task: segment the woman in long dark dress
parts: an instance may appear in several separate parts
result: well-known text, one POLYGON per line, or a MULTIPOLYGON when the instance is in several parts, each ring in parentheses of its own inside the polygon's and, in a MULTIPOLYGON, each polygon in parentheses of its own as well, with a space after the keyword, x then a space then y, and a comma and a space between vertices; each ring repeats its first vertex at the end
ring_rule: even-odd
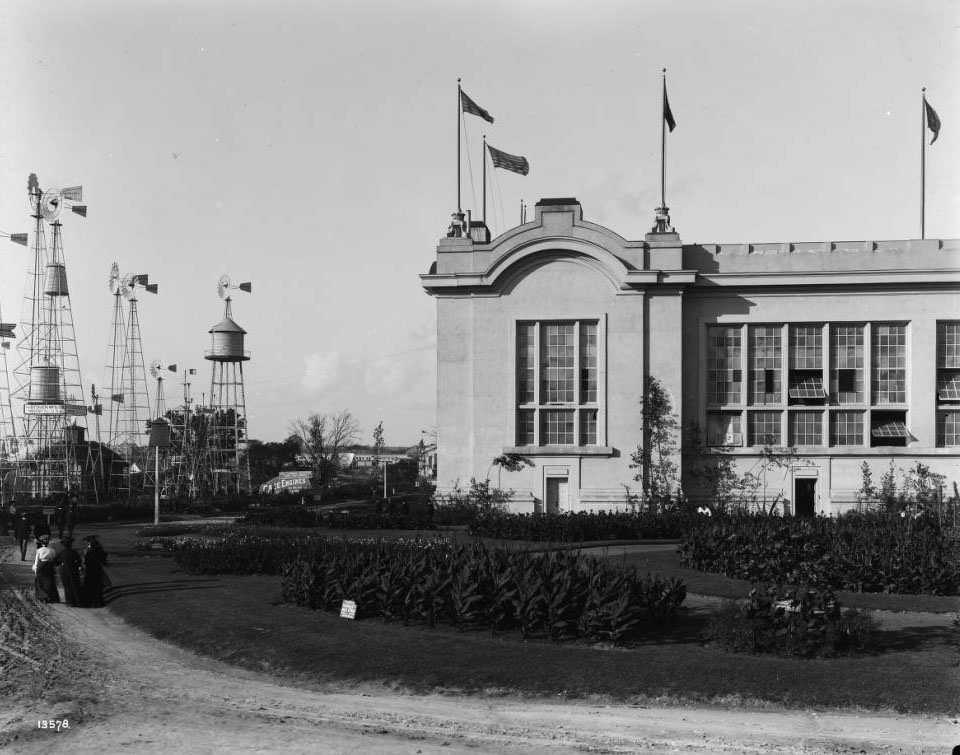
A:
POLYGON ((71 606, 79 606, 84 604, 80 577, 81 557, 72 547, 72 538, 67 537, 61 540, 63 547, 58 559, 60 579, 64 589, 64 598, 66 603, 71 606))
POLYGON ((57 557, 56 549, 50 548, 46 539, 38 539, 36 543, 36 554, 33 569, 36 575, 35 582, 35 594, 38 601, 46 603, 56 603, 60 602, 56 584, 54 563, 57 557))
POLYGON ((84 556, 83 596, 86 605, 90 607, 103 607, 105 603, 103 595, 103 591, 106 584, 104 568, 107 564, 107 555, 96 536, 86 536, 87 546, 84 556))

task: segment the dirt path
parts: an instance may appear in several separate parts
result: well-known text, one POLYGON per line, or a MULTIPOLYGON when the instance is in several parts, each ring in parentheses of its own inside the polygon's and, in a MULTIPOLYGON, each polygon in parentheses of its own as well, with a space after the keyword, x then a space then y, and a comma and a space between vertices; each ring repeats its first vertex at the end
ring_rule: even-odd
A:
MULTIPOLYGON (((16 752, 49 752, 52 745, 78 753, 109 751, 155 752, 508 753, 619 752, 752 753, 944 753, 960 741, 960 724, 945 717, 693 707, 647 707, 500 698, 405 694, 380 687, 301 689, 264 674, 239 669, 162 642, 129 625, 108 610, 73 609, 62 605, 52 607, 68 642, 76 644, 95 664, 87 700, 64 699, 43 709, 21 705, 0 711, 0 749, 16 752), (74 717, 68 733, 37 730, 37 718, 74 717)), ((2 564, 1 577, 20 582, 30 573, 19 562, 2 564)))

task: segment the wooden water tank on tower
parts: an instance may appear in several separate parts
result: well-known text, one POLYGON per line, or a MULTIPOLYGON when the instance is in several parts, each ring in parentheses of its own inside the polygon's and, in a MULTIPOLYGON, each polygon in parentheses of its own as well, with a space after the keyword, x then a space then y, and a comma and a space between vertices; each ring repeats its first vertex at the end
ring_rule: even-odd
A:
POLYGON ((58 366, 51 365, 31 366, 30 387, 28 402, 38 404, 53 404, 60 403, 60 370, 58 366))
POLYGON ((232 362, 249 360, 249 355, 244 352, 244 336, 246 332, 228 315, 219 323, 209 330, 212 335, 212 348, 205 356, 207 360, 232 362))
POLYGON ((69 295, 65 266, 60 263, 47 264, 47 269, 44 292, 48 296, 65 296, 69 295))

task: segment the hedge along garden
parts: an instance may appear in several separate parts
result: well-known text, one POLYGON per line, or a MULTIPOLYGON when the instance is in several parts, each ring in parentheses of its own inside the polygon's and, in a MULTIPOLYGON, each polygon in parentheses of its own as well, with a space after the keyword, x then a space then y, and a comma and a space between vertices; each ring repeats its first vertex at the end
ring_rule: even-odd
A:
POLYGON ((803 519, 745 515, 711 518, 700 517, 682 536, 679 552, 682 566, 755 582, 774 582, 862 592, 949 595, 960 594, 960 532, 929 513, 916 517, 876 512, 865 514, 853 513, 834 518, 822 517, 803 519))

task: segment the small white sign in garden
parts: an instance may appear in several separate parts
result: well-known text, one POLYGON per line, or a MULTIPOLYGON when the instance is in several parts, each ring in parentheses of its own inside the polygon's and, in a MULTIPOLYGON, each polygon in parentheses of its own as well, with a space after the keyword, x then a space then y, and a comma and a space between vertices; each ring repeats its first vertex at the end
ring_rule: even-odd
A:
POLYGON ((356 608, 357 610, 356 602, 351 600, 343 600, 341 606, 340 617, 353 620, 356 618, 356 608))

